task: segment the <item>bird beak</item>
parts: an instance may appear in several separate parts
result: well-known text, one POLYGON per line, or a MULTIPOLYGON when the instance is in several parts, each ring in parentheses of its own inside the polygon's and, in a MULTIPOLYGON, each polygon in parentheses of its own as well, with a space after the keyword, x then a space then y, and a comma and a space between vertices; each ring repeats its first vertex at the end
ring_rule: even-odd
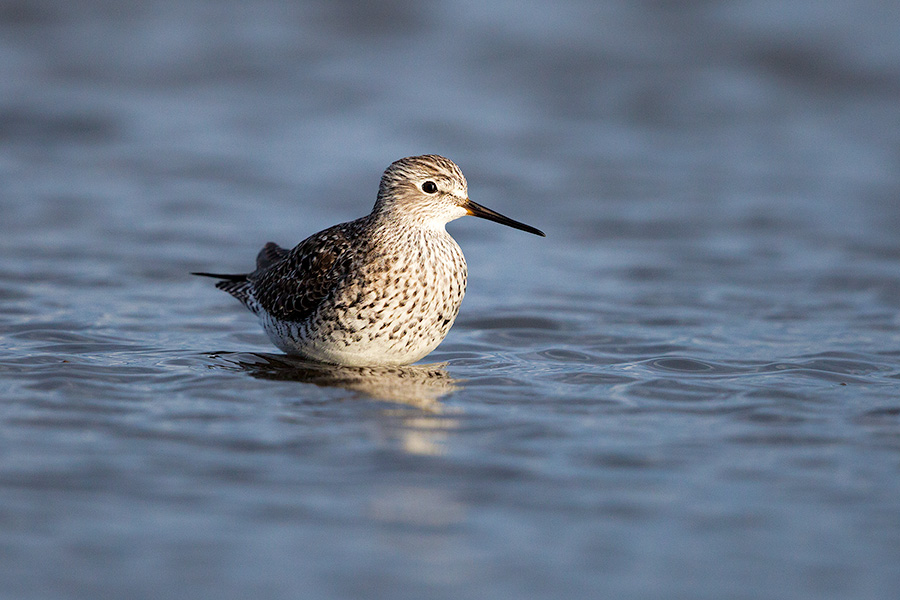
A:
POLYGON ((478 204, 468 199, 462 205, 466 210, 468 215, 474 216, 496 222, 517 229, 544 237, 546 237, 543 232, 535 228, 520 222, 516 221, 478 204))

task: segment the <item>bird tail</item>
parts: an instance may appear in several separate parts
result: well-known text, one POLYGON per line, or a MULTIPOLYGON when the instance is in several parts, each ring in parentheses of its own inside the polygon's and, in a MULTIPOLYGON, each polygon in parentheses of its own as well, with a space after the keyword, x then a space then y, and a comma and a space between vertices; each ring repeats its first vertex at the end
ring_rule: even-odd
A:
POLYGON ((246 306, 252 310, 250 306, 251 294, 251 285, 248 278, 248 274, 220 274, 201 272, 191 272, 192 275, 215 278, 221 280, 216 283, 216 288, 225 291, 240 301, 246 306))
POLYGON ((201 276, 206 277, 215 278, 232 282, 238 282, 247 280, 247 274, 220 274, 204 272, 193 272, 190 274, 197 276, 201 276))

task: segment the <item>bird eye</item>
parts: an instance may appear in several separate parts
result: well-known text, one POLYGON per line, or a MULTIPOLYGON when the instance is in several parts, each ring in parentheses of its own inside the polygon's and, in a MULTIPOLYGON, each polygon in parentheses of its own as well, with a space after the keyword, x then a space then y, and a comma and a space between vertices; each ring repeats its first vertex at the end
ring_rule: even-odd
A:
POLYGON ((421 188, 423 192, 430 194, 437 192, 437 185, 432 181, 429 180, 422 183, 421 188))

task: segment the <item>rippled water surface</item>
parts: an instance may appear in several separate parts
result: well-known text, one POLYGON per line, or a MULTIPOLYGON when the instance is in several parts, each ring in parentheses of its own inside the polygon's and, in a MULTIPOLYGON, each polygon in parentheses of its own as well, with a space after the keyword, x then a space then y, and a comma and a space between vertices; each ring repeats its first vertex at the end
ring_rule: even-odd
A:
POLYGON ((0 598, 55 598, 893 598, 900 584, 900 17, 889 2, 386 2, 20 2, 0 10, 0 598), (422 364, 396 369, 345 369, 305 363, 277 353, 248 312, 190 270, 244 271, 267 240, 290 246, 313 232, 369 211, 382 169, 398 157, 425 152, 445 153, 463 167, 474 200, 547 231, 546 240, 470 218, 448 226, 469 258, 469 290, 459 318, 445 342, 422 364))

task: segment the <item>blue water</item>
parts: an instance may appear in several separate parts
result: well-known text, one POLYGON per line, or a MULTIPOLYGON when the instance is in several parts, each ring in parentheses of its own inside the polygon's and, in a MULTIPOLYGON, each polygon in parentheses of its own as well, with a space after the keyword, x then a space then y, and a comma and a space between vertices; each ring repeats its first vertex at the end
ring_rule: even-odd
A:
POLYGON ((725 598, 844 599, 895 598, 900 582, 900 18, 890 2, 387 2, 7 2, 0 18, 0 598, 725 598), (395 158, 426 152, 444 153, 465 171, 473 200, 547 231, 546 240, 471 218, 449 225, 470 262, 469 291, 451 335, 423 364, 400 369, 343 369, 303 363, 277 353, 247 310, 189 271, 245 271, 266 240, 289 246, 325 227, 369 212, 382 170, 395 158))

